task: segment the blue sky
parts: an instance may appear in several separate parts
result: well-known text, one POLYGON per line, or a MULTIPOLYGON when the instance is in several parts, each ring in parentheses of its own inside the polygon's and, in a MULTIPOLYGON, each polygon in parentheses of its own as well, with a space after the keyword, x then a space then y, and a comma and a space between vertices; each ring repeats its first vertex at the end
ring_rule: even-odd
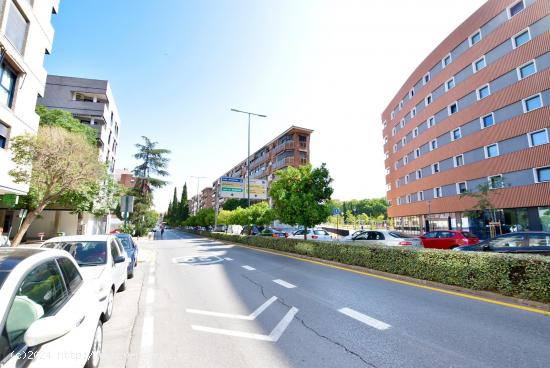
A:
POLYGON ((59 13, 53 20, 56 31, 52 55, 47 56, 45 65, 49 73, 110 80, 121 117, 121 132, 117 168, 133 168, 134 145, 143 134, 171 150, 170 185, 155 194, 157 208, 164 211, 175 185, 180 189, 185 181, 195 191, 197 182, 190 176, 206 176, 200 187, 206 186, 246 156, 246 116, 229 112, 232 107, 269 115, 267 119, 253 120, 252 149, 258 148, 293 124, 313 129, 311 158, 314 165, 326 162, 334 178, 335 198, 346 199, 385 196, 385 182, 380 114, 401 85, 420 62, 455 28, 482 4, 484 0, 424 0, 420 1, 398 0, 378 2, 363 0, 166 0, 99 0, 91 1, 61 0, 59 13))

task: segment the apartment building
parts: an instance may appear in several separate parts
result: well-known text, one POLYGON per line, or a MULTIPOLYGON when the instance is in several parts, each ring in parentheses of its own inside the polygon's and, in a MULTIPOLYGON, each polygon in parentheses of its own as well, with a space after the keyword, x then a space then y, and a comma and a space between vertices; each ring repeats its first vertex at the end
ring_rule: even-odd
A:
POLYGON ((214 208, 214 203, 213 188, 211 187, 207 187, 202 190, 200 194, 199 205, 199 209, 208 208, 214 208))
MULTIPOLYGON (((295 126, 291 127, 260 148, 250 156, 250 179, 258 179, 267 180, 268 186, 275 177, 275 171, 291 166, 296 167, 307 165, 310 161, 310 138, 313 130, 295 126)), ((221 176, 227 177, 242 178, 247 178, 247 159, 245 159, 221 176)), ((213 183, 213 193, 215 193, 219 179, 213 183)))
POLYGON ((446 38, 418 67, 407 80, 382 114, 387 190, 387 197, 390 203, 388 214, 395 220, 396 228, 419 232, 428 224, 430 228, 466 228, 483 236, 489 219, 500 222, 503 226, 550 231, 550 147, 549 143, 550 110, 550 2, 546 0, 489 0, 446 38), (477 203, 473 198, 460 196, 467 191, 476 192, 484 185, 489 185, 492 203, 496 206, 495 217, 480 218, 469 216, 468 211, 477 203))
MULTIPOLYGON (((2 0, 0 4, 0 194, 25 195, 28 190, 28 184, 14 183, 8 172, 14 168, 9 151, 9 141, 16 136, 26 133, 36 134, 39 124, 39 116, 35 113, 36 97, 43 95, 46 83, 47 73, 43 65, 45 55, 51 53, 54 34, 54 29, 51 22, 52 15, 57 13, 60 0, 42 0, 38 1, 22 0, 2 0)), ((0 226, 4 222, 0 217, 0 226)))
POLYGON ((132 189, 135 187, 137 178, 134 176, 132 172, 125 168, 126 169, 119 170, 115 170, 114 176, 118 183, 124 187, 128 189, 132 189))
POLYGON ((84 124, 97 130, 99 153, 99 159, 107 164, 111 173, 114 173, 116 163, 117 151, 119 140, 120 119, 117 107, 109 82, 104 80, 89 79, 65 76, 48 75, 44 97, 38 98, 37 105, 43 105, 50 109, 62 109, 70 112, 84 124))

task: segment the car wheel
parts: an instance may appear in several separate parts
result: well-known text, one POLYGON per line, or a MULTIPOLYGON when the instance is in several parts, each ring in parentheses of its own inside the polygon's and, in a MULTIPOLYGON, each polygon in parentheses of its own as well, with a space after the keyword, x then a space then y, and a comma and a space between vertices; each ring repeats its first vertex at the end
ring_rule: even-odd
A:
POLYGON ((102 323, 103 322, 99 321, 95 333, 94 338, 91 349, 89 354, 88 359, 84 367, 85 368, 98 368, 100 363, 103 340, 103 332, 102 323))
POLYGON ((127 277, 127 279, 132 279, 134 276, 134 272, 133 270, 130 272, 128 272, 127 277))
POLYGON ((121 286, 120 286, 118 290, 119 292, 127 290, 126 289, 126 279, 121 286))
POLYGON ((105 322, 109 320, 111 318, 113 310, 114 300, 114 293, 113 289, 111 289, 107 298, 107 306, 105 311, 102 317, 103 322, 105 322))

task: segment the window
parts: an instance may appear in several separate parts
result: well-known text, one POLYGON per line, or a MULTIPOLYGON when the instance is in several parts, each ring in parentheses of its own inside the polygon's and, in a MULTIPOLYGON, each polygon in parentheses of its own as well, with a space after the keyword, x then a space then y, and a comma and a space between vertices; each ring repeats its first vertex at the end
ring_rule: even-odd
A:
POLYGON ((387 184, 386 188, 388 192, 391 191, 391 184, 387 184))
POLYGON ((420 149, 418 148, 416 148, 414 152, 414 157, 417 158, 420 156, 420 149))
POLYGON ((399 109, 400 111, 403 107, 403 101, 401 100, 399 104, 399 109))
POLYGON ((452 58, 451 54, 448 54, 447 56, 442 59, 442 68, 444 68, 450 64, 451 62, 452 64, 452 58))
POLYGON ((396 183, 396 188, 399 188, 400 187, 399 182, 399 180, 396 180, 395 185, 396 183))
POLYGON ((473 72, 475 73, 486 67, 486 63, 485 56, 483 56, 472 64, 473 66, 473 72))
POLYGON ((407 174, 404 178, 404 183, 407 184, 408 184, 409 180, 409 175, 407 174))
POLYGON ((396 127, 393 127, 392 130, 392 136, 395 136, 396 132, 396 127))
POLYGON ((435 119, 433 116, 427 119, 427 127, 429 128, 435 125, 435 119))
POLYGON ((519 47, 524 44, 531 40, 530 31, 528 27, 526 30, 524 30, 512 38, 513 46, 515 48, 519 47))
POLYGON ((13 98, 15 90, 15 85, 17 76, 13 69, 4 62, 0 68, 0 101, 5 105, 11 108, 12 106, 13 98))
POLYGON ((448 91, 455 87, 455 80, 453 76, 452 78, 448 80, 445 84, 445 90, 448 91))
POLYGON ((9 11, 5 33, 6 37, 21 55, 24 48, 27 35, 28 23, 19 9, 12 0, 10 3, 9 11))
POLYGON ((406 198, 406 203, 411 203, 411 195, 407 195, 406 198))
POLYGON ((486 158, 490 158, 494 157, 499 156, 499 152, 498 145, 496 142, 495 144, 489 145, 485 147, 485 156, 486 158))
POLYGON ((415 91, 414 88, 412 88, 409 93, 409 98, 411 98, 415 95, 415 91))
POLYGON ((6 125, 1 122, 0 123, 0 149, 4 149, 8 146, 7 145, 9 139, 9 136, 10 128, 6 125))
POLYGON ((388 138, 386 135, 384 138, 384 145, 388 143, 388 138))
POLYGON ((400 122, 400 126, 402 129, 405 125, 405 119, 403 118, 400 122))
POLYGON ((418 136, 419 132, 419 128, 417 127, 415 127, 412 132, 413 139, 414 138, 416 138, 418 136))
POLYGON ((461 153, 461 155, 455 156, 453 160, 454 162, 454 167, 459 167, 464 165, 464 157, 461 153))
POLYGON ((454 129, 451 133, 451 141, 453 141, 461 138, 462 137, 461 132, 461 128, 456 128, 458 129, 454 129))
POLYGON ((402 146, 405 146, 407 142, 406 136, 402 138, 401 143, 402 146))
POLYGON ((479 30, 473 34, 469 37, 469 46, 471 47, 481 41, 482 38, 481 31, 479 30))
POLYGON ((542 107, 543 106, 542 101, 541 94, 536 95, 528 98, 524 100, 523 101, 523 108, 525 113, 535 110, 542 107))
POLYGON ((424 199, 424 195, 423 191, 419 191, 417 194, 417 197, 418 201, 423 201, 424 199))
POLYGON ((490 248, 508 248, 525 247, 527 240, 527 236, 523 234, 517 234, 512 233, 490 240, 488 244, 490 248))
POLYGON ((79 272, 73 263, 69 259, 65 258, 59 258, 57 261, 60 267, 68 290, 72 294, 79 288, 83 281, 83 279, 79 272))
POLYGON ((479 88, 476 92, 477 94, 477 99, 480 100, 485 98, 489 96, 490 94, 490 87, 488 84, 484 86, 479 88))
POLYGON ((408 157, 406 154, 403 158, 403 165, 409 164, 408 163, 408 157))
POLYGON ((390 173, 390 169, 388 166, 385 170, 386 175, 389 175, 390 173))
POLYGON ((441 187, 438 187, 433 189, 434 197, 435 198, 441 198, 442 196, 442 191, 441 187))
POLYGON ((456 102, 448 106, 448 115, 452 115, 456 113, 458 110, 458 106, 456 102))
POLYGON ((384 129, 385 128, 387 127, 387 122, 385 119, 382 124, 384 129))
POLYGON ((385 152, 385 159, 388 159, 389 157, 389 152, 385 152))
POLYGON ((417 170, 416 173, 416 178, 417 180, 422 178, 422 170, 417 170))
POLYGON ((393 149, 393 153, 396 153, 398 148, 396 143, 395 145, 394 143, 393 149))
POLYGON ((391 119, 394 119, 395 117, 395 111, 392 111, 391 114, 391 119))
POLYGON ((530 147, 539 146, 537 145, 547 144, 549 141, 547 131, 548 130, 544 129, 539 131, 531 133, 528 134, 530 147))
POLYGON ((430 146, 430 151, 437 149, 438 145, 437 143, 437 139, 433 139, 435 140, 430 141, 429 148, 430 146))
POLYGON ((429 82, 431 77, 430 78, 430 74, 428 71, 428 73, 424 75, 423 80, 423 85, 425 85, 429 82))
POLYGON ((425 102, 425 106, 427 106, 431 104, 432 102, 432 96, 430 93, 427 97, 426 95, 425 102))
POLYGON ((518 79, 519 80, 526 78, 531 75, 535 74, 537 71, 536 64, 534 60, 532 61, 527 63, 517 69, 518 79))
POLYGON ((433 164, 432 165, 432 174, 435 174, 440 172, 440 168, 439 163, 435 163, 433 164))
POLYGON ((494 114, 492 112, 491 114, 484 116, 480 118, 481 128, 483 129, 491 126, 495 124, 494 118, 494 114))
POLYGON ((411 111, 410 115, 412 119, 413 118, 416 116, 416 107, 414 107, 411 111))
POLYGON ((514 4, 508 8, 508 17, 510 18, 516 15, 522 11, 524 10, 525 6, 523 2, 523 0, 520 1, 514 4))
POLYGON ((461 194, 467 192, 467 186, 466 182, 461 182, 456 184, 457 194, 461 194))
POLYGON ((488 178, 488 181, 490 189, 498 189, 503 187, 503 182, 502 175, 495 175, 497 176, 492 176, 488 178))
POLYGON ((529 237, 529 246, 538 247, 550 247, 550 235, 544 234, 530 234, 529 237))
POLYGON ((537 183, 546 182, 550 182, 550 167, 542 167, 544 168, 539 168, 535 169, 535 180, 537 183))

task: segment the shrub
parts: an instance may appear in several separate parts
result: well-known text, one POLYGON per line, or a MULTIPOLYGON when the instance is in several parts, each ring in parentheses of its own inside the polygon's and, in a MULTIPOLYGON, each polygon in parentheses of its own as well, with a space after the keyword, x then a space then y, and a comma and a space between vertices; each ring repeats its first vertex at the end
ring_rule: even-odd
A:
POLYGON ((304 255, 385 272, 477 290, 484 290, 545 303, 550 302, 550 257, 527 255, 513 255, 493 253, 469 252, 458 252, 442 250, 395 247, 388 247, 377 245, 356 245, 334 242, 321 242, 251 236, 244 236, 192 231, 196 234, 220 240, 244 244, 252 246, 304 255))

